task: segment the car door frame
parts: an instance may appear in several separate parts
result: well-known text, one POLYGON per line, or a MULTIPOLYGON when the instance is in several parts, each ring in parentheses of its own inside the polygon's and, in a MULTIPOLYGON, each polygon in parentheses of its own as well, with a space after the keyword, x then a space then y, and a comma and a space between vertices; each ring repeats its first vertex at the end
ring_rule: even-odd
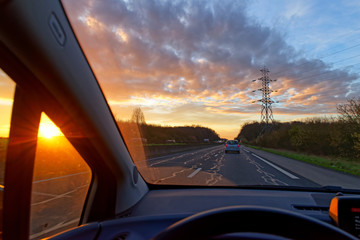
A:
MULTIPOLYGON (((36 146, 36 140, 41 112, 45 112, 61 130, 92 169, 92 180, 90 189, 84 206, 80 224, 111 218, 126 211, 137 203, 148 191, 147 185, 138 173, 104 97, 77 41, 74 37, 61 5, 58 1, 40 1, 35 4, 20 0, 10 2, 18 5, 18 9, 13 6, 0 6, 0 24, 4 18, 13 22, 13 29, 9 30, 9 26, 0 25, 0 67, 17 83, 10 133, 10 142, 7 153, 5 180, 3 217, 4 221, 3 239, 29 239, 30 216, 31 184, 36 146), (33 26, 30 21, 37 22, 36 17, 46 19, 55 12, 68 37, 66 46, 55 47, 51 52, 47 51, 54 45, 58 44, 55 39, 50 39, 46 36, 39 40, 39 36, 30 35, 33 26), (16 177, 20 167, 26 160, 26 168, 22 168, 21 178, 16 177), (63 69, 56 62, 71 61, 63 69), (20 154, 23 150, 30 153, 26 159, 20 154), (86 105, 86 101, 97 103, 92 106, 86 105), (26 26, 21 25, 23 21, 28 22, 26 26), (77 89, 81 85, 87 90, 77 89), (19 140, 27 142, 19 145, 19 140), (27 42, 18 40, 27 38, 27 42), (89 82, 84 82, 84 77, 89 82), (36 49, 35 52, 28 49, 36 49), (65 55, 71 52, 71 56, 65 55), (54 59, 55 55, 60 59, 54 59)), ((45 22, 44 28, 49 28, 45 22)))

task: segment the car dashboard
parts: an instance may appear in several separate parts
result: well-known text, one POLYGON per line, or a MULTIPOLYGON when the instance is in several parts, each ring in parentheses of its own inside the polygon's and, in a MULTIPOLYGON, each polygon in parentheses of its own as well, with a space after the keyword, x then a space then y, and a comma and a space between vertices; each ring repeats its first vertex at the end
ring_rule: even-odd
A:
MULTIPOLYGON (((224 207, 235 206, 240 207, 247 206, 273 208, 289 211, 299 214, 308 216, 329 224, 334 224, 333 220, 329 217, 328 209, 331 201, 336 195, 336 193, 272 190, 242 189, 210 188, 199 188, 197 189, 163 189, 151 190, 136 206, 120 215, 116 219, 106 220, 102 222, 91 223, 69 231, 53 238, 56 239, 89 239, 90 235, 93 239, 152 239, 161 232, 173 224, 194 214, 205 211, 224 207)), ((259 224, 268 224, 261 219, 257 219, 259 224)), ((237 217, 241 218, 241 214, 237 217)))

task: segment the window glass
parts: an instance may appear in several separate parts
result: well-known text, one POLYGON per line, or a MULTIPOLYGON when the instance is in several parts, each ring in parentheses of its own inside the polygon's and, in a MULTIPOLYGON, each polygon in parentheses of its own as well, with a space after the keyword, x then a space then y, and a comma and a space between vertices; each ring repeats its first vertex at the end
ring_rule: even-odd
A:
POLYGON ((78 225, 81 215, 91 179, 91 173, 90 169, 80 155, 70 143, 55 124, 43 113, 41 119, 39 129, 37 147, 35 160, 32 190, 30 239, 35 239, 49 236, 78 225))
POLYGON ((62 0, 67 15, 83 51, 103 91, 131 155, 145 181, 153 184, 174 185, 219 186, 281 186, 292 190, 292 186, 316 189, 331 186, 340 186, 346 189, 359 189, 360 163, 360 62, 359 26, 360 11, 354 11, 355 1, 333 1, 325 6, 322 1, 296 1, 276 0, 277 4, 267 0, 246 1, 102 1, 82 0, 78 1, 62 0), (241 144, 239 154, 229 154, 224 143, 229 139, 236 139, 241 144), (266 151, 277 154, 270 156, 266 151))
POLYGON ((12 107, 15 88, 15 83, 3 72, 0 67, 0 237, 2 230, 2 220, 3 198, 4 182, 5 162, 6 152, 9 134, 12 107))

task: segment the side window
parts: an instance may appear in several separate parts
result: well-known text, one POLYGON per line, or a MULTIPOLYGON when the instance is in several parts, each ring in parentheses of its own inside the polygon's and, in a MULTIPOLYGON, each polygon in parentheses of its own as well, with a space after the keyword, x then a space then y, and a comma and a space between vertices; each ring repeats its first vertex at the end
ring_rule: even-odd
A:
POLYGON ((2 220, 3 198, 4 182, 5 164, 5 160, 8 141, 10 126, 11 115, 15 88, 15 83, 3 72, 0 67, 0 239, 2 234, 2 225, 3 221, 2 220))
POLYGON ((80 155, 62 133, 58 127, 43 113, 41 119, 39 128, 33 178, 32 189, 30 239, 36 239, 52 235, 78 225, 81 215, 91 179, 91 170, 80 155))

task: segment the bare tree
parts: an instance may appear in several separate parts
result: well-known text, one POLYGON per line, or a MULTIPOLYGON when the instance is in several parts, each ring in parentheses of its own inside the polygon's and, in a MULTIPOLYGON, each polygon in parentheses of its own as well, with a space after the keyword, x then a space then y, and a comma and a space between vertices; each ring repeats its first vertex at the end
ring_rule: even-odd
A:
POLYGON ((144 125, 146 124, 144 115, 140 107, 138 107, 134 109, 132 114, 131 121, 134 122, 139 125, 144 125))
POLYGON ((360 124, 360 98, 351 98, 353 99, 349 99, 347 103, 341 104, 340 103, 337 107, 338 112, 341 114, 341 119, 350 123, 360 124))

